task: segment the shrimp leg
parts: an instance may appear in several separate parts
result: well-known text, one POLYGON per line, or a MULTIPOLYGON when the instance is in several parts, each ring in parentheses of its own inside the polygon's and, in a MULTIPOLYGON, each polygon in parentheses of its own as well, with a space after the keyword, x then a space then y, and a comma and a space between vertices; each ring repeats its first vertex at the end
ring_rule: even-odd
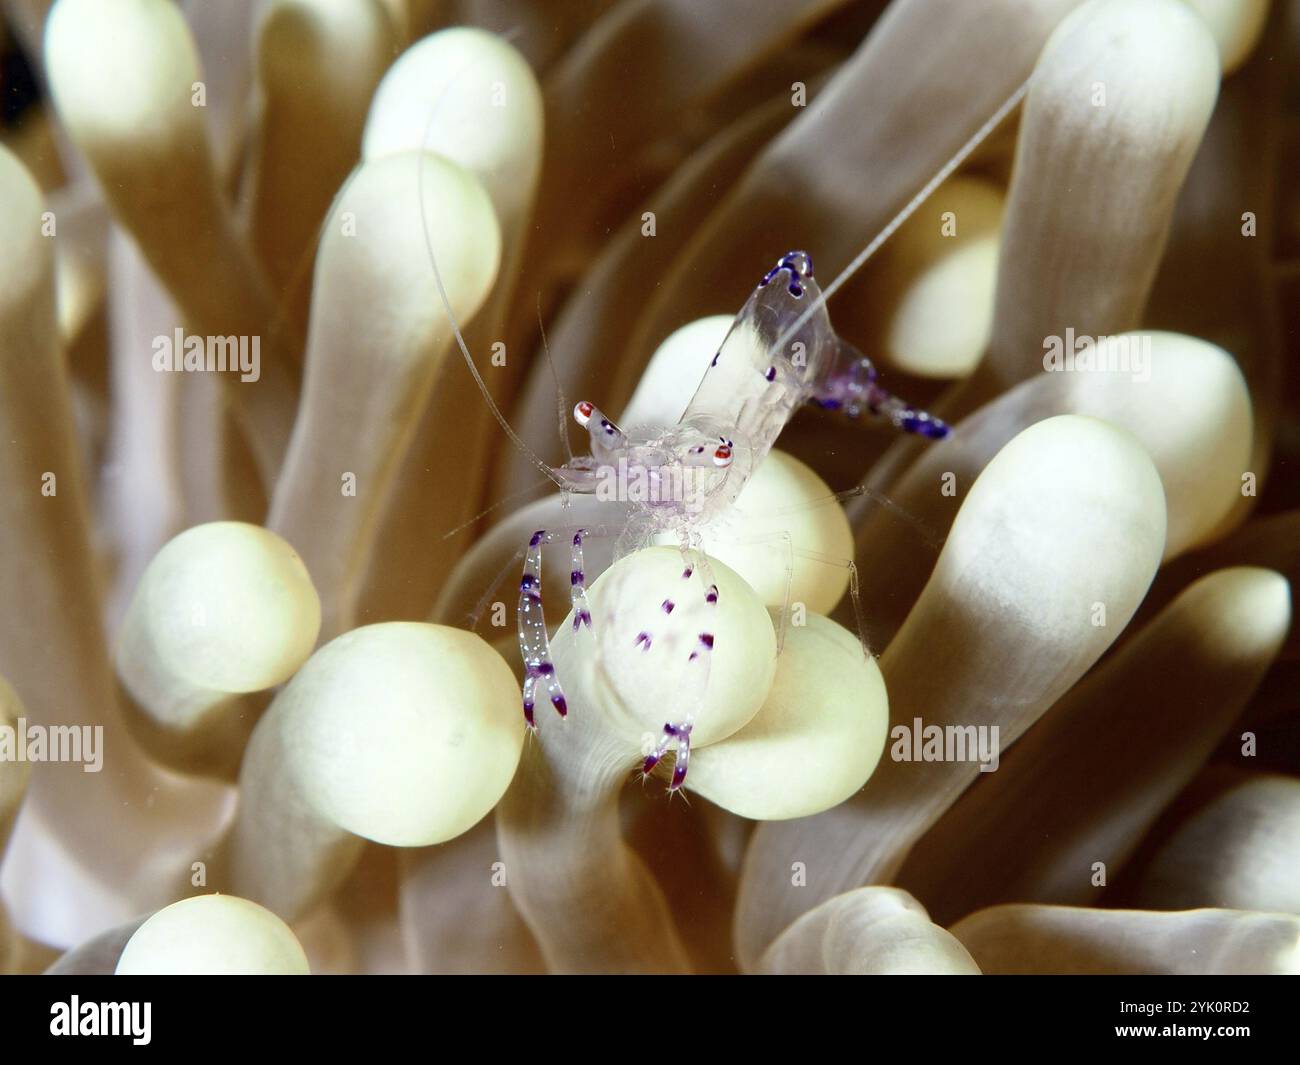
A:
MULTIPOLYGON (((535 705, 539 685, 561 718, 567 717, 567 702, 553 664, 541 597, 541 567, 543 546, 554 541, 560 532, 539 530, 531 536, 525 558, 517 612, 517 631, 525 672, 522 696, 524 716, 529 728, 536 730, 535 705)), ((573 534, 571 545, 570 592, 574 631, 578 630, 585 624, 590 630, 592 623, 586 592, 582 542, 587 531, 580 529, 573 534)))

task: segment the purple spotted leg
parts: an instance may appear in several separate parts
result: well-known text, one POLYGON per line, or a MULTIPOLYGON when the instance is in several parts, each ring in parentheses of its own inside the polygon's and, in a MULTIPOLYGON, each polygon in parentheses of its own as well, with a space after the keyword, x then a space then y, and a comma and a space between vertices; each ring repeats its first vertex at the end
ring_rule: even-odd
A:
POLYGON ((690 735, 694 725, 689 723, 679 724, 666 723, 663 730, 663 735, 655 749, 646 757, 642 773, 648 776, 674 743, 676 743, 676 754, 672 778, 668 788, 670 792, 679 790, 684 783, 688 769, 690 746, 690 735))
MULTIPOLYGON (((687 686, 693 690, 689 712, 679 721, 666 723, 658 744, 646 757, 643 766, 643 774, 649 775, 673 746, 676 750, 672 778, 668 788, 670 792, 678 791, 684 784, 689 766, 690 742, 694 721, 706 693, 709 673, 715 641, 710 610, 706 614, 705 631, 701 631, 693 642, 687 662, 693 667, 687 686)), ((709 582, 705 589, 705 603, 708 608, 716 607, 719 596, 717 584, 709 582)), ((696 568, 687 558, 682 577, 689 582, 696 573, 696 568)), ((648 633, 640 633, 636 639, 647 651, 652 641, 648 633)), ((676 605, 671 598, 665 600, 661 607, 669 615, 676 605)), ((708 579, 702 571, 701 578, 708 579)))
POLYGON ((550 656, 549 641, 541 598, 541 575, 542 547, 547 541, 547 534, 540 529, 531 536, 526 555, 520 585, 520 594, 517 611, 517 629, 521 655, 525 669, 523 688, 523 711, 528 727, 536 730, 535 705, 539 686, 561 717, 567 716, 567 704, 550 656))
POLYGON ((581 629, 584 624, 591 630, 592 622, 586 593, 583 551, 583 538, 586 534, 585 530, 578 529, 573 536, 571 544, 571 562, 570 589, 573 618, 572 625, 575 632, 581 629))
MULTIPOLYGON (((520 596, 517 611, 517 629, 521 655, 525 668, 523 691, 523 711, 528 726, 536 730, 535 707, 539 686, 561 717, 567 716, 567 703, 552 661, 541 596, 541 572, 542 548, 555 540, 559 533, 537 530, 530 539, 520 583, 520 596)), ((573 535, 571 545, 570 595, 573 612, 573 627, 575 631, 586 625, 590 630, 592 623, 586 592, 582 542, 586 530, 579 529, 573 535)))

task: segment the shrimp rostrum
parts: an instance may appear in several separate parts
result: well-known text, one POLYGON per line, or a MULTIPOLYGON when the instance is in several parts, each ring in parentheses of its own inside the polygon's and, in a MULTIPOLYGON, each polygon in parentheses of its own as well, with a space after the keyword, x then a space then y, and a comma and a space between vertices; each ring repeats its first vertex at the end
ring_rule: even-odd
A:
MULTIPOLYGON (((950 431, 942 421, 892 395, 880 385, 873 362, 835 334, 807 252, 786 253, 761 279, 705 369, 699 385, 679 421, 670 427, 624 431, 589 401, 578 402, 573 418, 589 432, 590 452, 552 471, 563 493, 600 496, 600 485, 633 479, 646 486, 620 533, 618 554, 654 542, 676 542, 682 553, 683 594, 695 594, 705 611, 698 631, 670 646, 686 656, 693 690, 676 702, 658 740, 645 757, 643 771, 649 774, 672 747, 676 749, 670 791, 680 789, 686 777, 694 719, 702 703, 716 638, 707 620, 722 594, 703 550, 702 532, 708 523, 732 506, 795 412, 807 402, 855 419, 870 416, 929 439, 940 439, 950 431)), ((570 539, 572 628, 576 631, 593 626, 583 562, 585 530, 533 532, 526 552, 517 613, 519 645, 524 665, 523 710, 529 728, 537 728, 536 705, 546 699, 561 717, 569 712, 562 682, 552 658, 540 594, 542 547, 563 537, 570 539)), ((649 654, 656 645, 656 633, 647 628, 634 634, 635 646, 649 654)), ((671 615, 681 598, 669 596, 656 609, 671 615)))

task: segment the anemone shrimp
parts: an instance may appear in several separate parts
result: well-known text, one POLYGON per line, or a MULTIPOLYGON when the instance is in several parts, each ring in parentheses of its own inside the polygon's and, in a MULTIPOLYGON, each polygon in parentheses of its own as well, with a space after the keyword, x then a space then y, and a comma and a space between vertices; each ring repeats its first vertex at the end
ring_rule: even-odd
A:
MULTIPOLYGON (((947 423, 883 388, 874 362, 833 330, 826 302, 935 191, 1023 99, 1029 82, 1020 85, 823 291, 815 278, 812 257, 807 251, 788 251, 763 275, 705 368, 693 396, 675 425, 623 429, 589 400, 578 401, 571 414, 589 436, 590 452, 553 467, 536 455, 512 428, 483 383, 446 295, 431 242, 425 239, 439 292, 459 349, 487 405, 509 439, 560 491, 564 508, 574 495, 634 503, 617 527, 594 530, 586 525, 536 529, 524 549, 516 613, 518 649, 523 663, 522 708, 528 729, 537 733, 536 705, 544 698, 563 720, 570 709, 554 660, 541 597, 542 550, 546 546, 569 540, 571 628, 575 634, 595 627, 588 597, 584 544, 593 534, 614 538, 616 560, 654 544, 674 542, 682 558, 681 579, 705 610, 703 623, 670 643, 685 654, 687 692, 678 699, 641 765, 648 777, 671 750, 675 755, 668 791, 680 791, 688 773, 692 734, 707 690, 717 637, 707 619, 722 597, 705 545, 705 529, 733 506, 797 409, 809 404, 856 420, 867 414, 924 439, 941 440, 951 432, 947 423), (603 491, 612 481, 621 485, 631 477, 644 486, 643 492, 603 491)), ((654 626, 637 629, 632 645, 647 655, 663 644, 654 626)), ((658 623, 668 627, 682 597, 668 594, 657 607, 658 623)), ((833 563, 855 572, 852 559, 829 559, 833 563)), ((856 580, 851 578, 856 613, 856 580)))

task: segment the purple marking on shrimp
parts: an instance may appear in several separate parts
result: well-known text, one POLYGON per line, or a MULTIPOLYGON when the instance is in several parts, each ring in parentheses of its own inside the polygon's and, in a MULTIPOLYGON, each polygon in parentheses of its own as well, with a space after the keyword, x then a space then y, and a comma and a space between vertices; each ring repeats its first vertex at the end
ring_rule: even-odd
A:
POLYGON ((668 723, 664 726, 662 737, 655 749, 646 756, 643 763, 643 775, 649 775, 663 758, 671 744, 676 740, 677 750, 672 779, 669 790, 674 791, 680 789, 686 777, 689 763, 690 745, 690 738, 693 726, 689 724, 675 725, 668 723))
MULTIPOLYGON (((747 403, 716 377, 706 376, 677 426, 636 431, 630 438, 599 410, 585 401, 575 408, 575 418, 590 430, 592 454, 574 458, 552 474, 562 490, 589 494, 595 489, 594 471, 619 459, 645 465, 648 453, 666 454, 680 466, 696 466, 712 451, 719 466, 729 465, 733 446, 726 435, 717 438, 722 444, 701 444, 719 431, 734 436, 751 459, 726 480, 726 490, 713 493, 708 515, 731 503, 798 405, 808 401, 855 416, 876 413, 902 430, 939 440, 950 432, 945 423, 884 390, 876 381, 876 371, 868 358, 834 334, 813 277, 812 258, 802 251, 789 251, 764 276, 733 324, 746 345, 754 333, 768 352, 780 351, 795 333, 806 339, 815 358, 804 366, 783 369, 778 358, 757 368, 771 386, 764 404, 747 403), (800 315, 791 298, 814 304, 800 315)), ((538 529, 530 539, 520 590, 517 624, 522 659, 530 666, 523 695, 530 726, 535 706, 548 697, 562 714, 567 708, 558 677, 549 655, 549 638, 542 611, 540 574, 544 547, 563 534, 538 529)), ((582 553, 584 530, 571 536, 571 614, 574 630, 594 626, 587 599, 582 553)), ((674 787, 679 786, 685 770, 687 734, 668 728, 664 740, 678 743, 679 774, 674 772, 674 787)), ((689 651, 691 661, 712 654, 715 635, 706 631, 689 651)), ((648 651, 653 643, 650 632, 639 633, 634 645, 648 651)), ((696 571, 684 549, 682 579, 690 580, 696 571)), ((714 607, 720 598, 717 585, 708 586, 705 603, 714 607)), ((729 340, 712 355, 710 366, 717 366, 729 340)), ((674 527, 680 510, 661 511, 674 527)), ((661 601, 665 615, 676 609, 672 598, 661 601)), ((660 510, 649 515, 661 526, 660 510)))
POLYGON ((907 431, 912 432, 930 439, 943 439, 949 435, 950 429, 948 425, 940 420, 922 412, 902 419, 902 427, 907 431))
POLYGON ((550 659, 549 646, 540 593, 540 578, 542 559, 542 546, 547 536, 544 530, 539 530, 532 536, 526 557, 520 583, 521 590, 517 612, 517 624, 521 656, 525 665, 525 676, 522 694, 525 719, 530 728, 535 728, 535 693, 540 683, 553 703, 556 696, 562 696, 562 691, 550 659))
POLYGON ((561 717, 563 718, 567 716, 567 701, 563 695, 557 693, 551 697, 551 702, 561 717))
POLYGON ((779 260, 776 266, 767 272, 759 283, 759 287, 766 287, 776 275, 783 271, 787 271, 791 279, 788 287, 790 294, 796 298, 801 298, 805 290, 799 282, 800 278, 813 278, 812 260, 806 253, 796 251, 788 253, 779 260), (800 263, 801 258, 807 269, 802 269, 800 263))
POLYGON ((811 397, 811 402, 824 409, 838 410, 851 419, 858 419, 864 412, 888 418, 896 428, 930 439, 938 440, 947 437, 951 430, 944 422, 891 393, 877 382, 878 372, 870 360, 841 340, 842 368, 834 369, 818 387, 818 391, 811 397))

